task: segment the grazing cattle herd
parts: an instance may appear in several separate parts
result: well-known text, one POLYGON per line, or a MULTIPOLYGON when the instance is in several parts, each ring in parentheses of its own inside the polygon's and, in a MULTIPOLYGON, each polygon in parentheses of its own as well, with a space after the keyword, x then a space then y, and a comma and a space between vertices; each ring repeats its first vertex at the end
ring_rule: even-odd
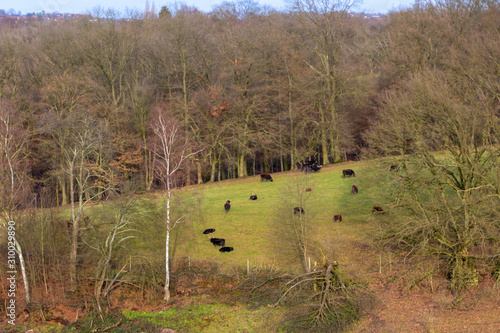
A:
MULTIPOLYGON (((225 246, 225 238, 215 238, 211 237, 210 241, 216 249, 218 246, 222 247, 218 250, 223 253, 234 251, 233 247, 229 247, 225 246)), ((307 171, 319 171, 322 167, 318 167, 316 163, 308 163, 303 165, 303 170, 307 171)), ((351 176, 355 177, 355 172, 351 169, 344 169, 342 172, 342 177, 351 176)), ((260 175, 261 181, 273 181, 272 175, 265 173, 260 175)), ((372 213, 385 213, 382 207, 378 206, 372 206, 372 213)), ((304 214, 305 212, 303 208, 299 207, 294 207, 294 215, 299 214, 304 214)), ((225 212, 228 213, 231 207, 231 200, 227 200, 224 206, 225 212)), ((338 214, 333 216, 333 222, 342 222, 342 215, 338 214)), ((356 194, 358 193, 358 185, 351 185, 351 193, 356 194)), ((203 234, 211 234, 215 232, 215 228, 204 229, 203 234)), ((391 171, 399 170, 399 167, 395 165, 391 165, 390 170, 391 171)), ((250 200, 257 200, 257 195, 253 193, 250 197, 250 200)), ((306 189, 306 193, 312 191, 310 187, 306 189)))

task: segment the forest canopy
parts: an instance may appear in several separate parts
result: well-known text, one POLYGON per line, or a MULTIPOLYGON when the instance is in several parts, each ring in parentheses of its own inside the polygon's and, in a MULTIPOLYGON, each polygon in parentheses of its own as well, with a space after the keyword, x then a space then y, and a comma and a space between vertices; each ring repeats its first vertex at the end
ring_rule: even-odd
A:
POLYGON ((296 0, 286 13, 257 6, 221 5, 207 14, 186 6, 124 19, 112 11, 103 11, 58 22, 32 21, 17 25, 4 22, 0 33, 0 104, 3 123, 23 135, 16 154, 18 173, 27 179, 23 188, 44 197, 44 205, 68 204, 70 194, 69 151, 85 146, 80 158, 88 170, 87 181, 96 185, 85 195, 106 197, 106 188, 123 189, 131 184, 145 190, 163 185, 156 176, 152 119, 153 110, 160 109, 181 123, 189 152, 201 151, 191 157, 173 180, 173 186, 215 181, 261 173, 292 170, 309 161, 327 164, 376 156, 396 156, 414 153, 422 149, 432 151, 450 148, 462 135, 469 138, 463 145, 498 146, 500 50, 499 31, 500 19, 498 2, 481 0, 417 2, 410 8, 375 18, 351 13, 353 1, 318 1, 296 0), (82 132, 89 136, 82 143, 82 132))

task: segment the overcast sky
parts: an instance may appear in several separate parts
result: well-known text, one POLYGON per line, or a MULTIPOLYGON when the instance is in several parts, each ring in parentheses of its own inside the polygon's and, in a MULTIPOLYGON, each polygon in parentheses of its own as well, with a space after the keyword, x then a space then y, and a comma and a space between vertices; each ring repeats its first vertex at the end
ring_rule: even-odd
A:
MULTIPOLYGON (((99 6, 105 9, 111 8, 119 11, 125 13, 127 8, 135 10, 144 11, 146 0, 48 0, 0 0, 0 9, 8 10, 13 9, 16 13, 20 11, 24 14, 34 12, 39 12, 43 11, 48 12, 73 13, 89 13, 94 7, 99 6)), ((358 11, 364 11, 370 13, 386 13, 391 10, 406 7, 413 3, 413 0, 361 0, 363 1, 358 7, 358 11)), ((182 0, 178 2, 193 6, 204 12, 208 12, 212 10, 213 5, 219 4, 223 2, 222 0, 182 0)), ((269 5, 277 9, 283 9, 285 5, 285 0, 257 0, 260 5, 269 5)), ((155 0, 154 3, 157 8, 175 2, 170 0, 164 1, 155 0)), ((153 0, 148 1, 153 4, 153 0)))

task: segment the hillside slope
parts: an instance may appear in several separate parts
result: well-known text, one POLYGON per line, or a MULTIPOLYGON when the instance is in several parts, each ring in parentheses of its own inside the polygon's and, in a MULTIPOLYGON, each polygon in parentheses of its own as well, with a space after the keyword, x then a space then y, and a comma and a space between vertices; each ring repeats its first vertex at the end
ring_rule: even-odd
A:
POLYGON ((312 189, 305 209, 310 219, 311 233, 310 255, 312 263, 336 260, 345 272, 363 283, 376 294, 379 302, 375 310, 352 328, 352 332, 500 332, 500 295, 498 289, 493 288, 491 279, 485 275, 479 288, 470 290, 460 302, 449 290, 446 281, 439 272, 417 285, 413 284, 420 276, 419 268, 406 265, 405 260, 382 248, 375 239, 379 228, 378 221, 391 219, 390 198, 393 190, 389 184, 395 174, 390 171, 390 161, 383 160, 339 164, 326 167, 316 173, 289 172, 273 174, 274 182, 261 182, 259 176, 250 177, 183 189, 181 193, 199 203, 199 209, 188 217, 185 224, 178 230, 176 243, 174 251, 177 257, 189 256, 194 259, 215 261, 227 269, 246 266, 248 260, 251 266, 274 266, 285 270, 300 271, 301 265, 293 250, 295 246, 286 232, 287 222, 294 218, 291 210, 297 197, 297 182, 312 189), (202 233, 205 228, 216 228, 213 237, 226 238, 226 245, 235 247, 231 253, 219 253, 202 233), (371 208, 374 204, 385 207, 386 214, 372 214, 371 208), (355 169, 356 177, 342 177, 342 169, 355 169), (231 200, 231 210, 226 214, 222 206, 227 199, 231 200), (342 222, 333 222, 332 216, 340 213, 343 218, 342 222), (358 185, 359 193, 355 195, 350 192, 353 184, 358 185), (251 194, 257 194, 259 199, 255 201, 248 200, 251 194))
MULTIPOLYGON (((176 256, 190 256, 191 258, 215 260, 224 265, 234 265, 243 266, 247 264, 247 259, 253 264, 275 265, 284 269, 300 269, 300 263, 295 261, 293 236, 289 227, 289 222, 294 219, 293 208, 300 205, 300 196, 304 195, 308 198, 302 202, 310 226, 311 254, 311 261, 320 263, 325 260, 336 260, 347 266, 359 267, 361 263, 351 260, 356 250, 354 243, 366 238, 368 231, 376 227, 375 221, 386 216, 374 216, 371 211, 372 206, 385 204, 379 190, 372 185, 376 173, 387 173, 386 178, 391 176, 389 169, 383 162, 380 167, 384 170, 373 169, 372 163, 359 162, 325 167, 319 172, 306 174, 300 171, 273 174, 274 182, 261 182, 259 176, 255 176, 182 189, 180 192, 185 200, 189 199, 196 207, 185 217, 185 222, 176 232, 173 250, 176 256), (226 246, 232 246, 235 250, 230 253, 219 253, 208 240, 209 237, 226 238, 226 246), (356 173, 355 177, 342 177, 343 168, 354 168, 356 173), (226 214, 223 206, 226 200, 231 200, 231 210, 226 214), (208 228, 215 228, 216 232, 208 236, 201 233, 208 228), (332 222, 335 214, 341 214, 343 218, 342 222, 332 222), (351 194, 351 187, 355 183, 359 189, 359 194, 351 194), (258 200, 249 200, 250 194, 257 194, 258 200), (312 192, 303 192, 308 187, 312 188, 312 192)), ((364 245, 370 241, 363 240, 364 245)))

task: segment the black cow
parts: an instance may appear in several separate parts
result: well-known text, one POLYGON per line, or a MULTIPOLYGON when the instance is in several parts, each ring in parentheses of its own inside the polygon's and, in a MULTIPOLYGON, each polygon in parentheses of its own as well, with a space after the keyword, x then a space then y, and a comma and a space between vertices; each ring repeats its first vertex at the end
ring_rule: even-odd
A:
POLYGON ((215 229, 211 228, 212 229, 208 229, 204 230, 203 234, 209 234, 215 232, 215 229))
POLYGON ((342 216, 340 215, 334 215, 334 216, 333 218, 334 222, 340 221, 341 223, 342 219, 342 216))
POLYGON ((271 181, 272 183, 273 179, 272 176, 270 174, 264 173, 262 174, 261 175, 261 182, 265 180, 267 181, 271 181))
POLYGON ((319 166, 315 164, 311 166, 312 171, 316 172, 321 170, 321 166, 320 168, 319 166))
POLYGON ((253 193, 250 197, 250 200, 257 200, 257 196, 254 194, 253 193))
POLYGON ((302 169, 306 173, 312 171, 316 172, 321 170, 321 166, 320 168, 315 162, 313 163, 311 163, 303 164, 302 169))
POLYGON ((225 212, 228 213, 231 207, 230 202, 230 200, 227 200, 225 204, 224 203, 225 212))
POLYGON ((354 176, 355 178, 355 172, 351 169, 345 169, 341 172, 343 172, 343 177, 345 178, 346 175, 350 177, 350 176, 354 176))
POLYGON ((397 165, 391 165, 390 167, 390 171, 399 171, 399 166, 397 165))
POLYGON ((352 187, 351 191, 353 194, 357 194, 358 192, 358 187, 356 185, 352 185, 352 187))
POLYGON ((376 213, 376 212, 384 214, 382 213, 385 213, 383 209, 381 208, 383 207, 377 206, 373 206, 372 209, 372 213, 376 213))
POLYGON ((294 215, 298 213, 304 214, 305 212, 302 208, 298 207, 294 207, 294 215))
POLYGON ((210 241, 214 246, 215 247, 219 246, 224 247, 225 245, 225 239, 219 238, 210 238, 210 241))
POLYGON ((233 247, 221 247, 223 248, 219 249, 219 251, 224 253, 225 252, 230 252, 234 250, 233 247))

